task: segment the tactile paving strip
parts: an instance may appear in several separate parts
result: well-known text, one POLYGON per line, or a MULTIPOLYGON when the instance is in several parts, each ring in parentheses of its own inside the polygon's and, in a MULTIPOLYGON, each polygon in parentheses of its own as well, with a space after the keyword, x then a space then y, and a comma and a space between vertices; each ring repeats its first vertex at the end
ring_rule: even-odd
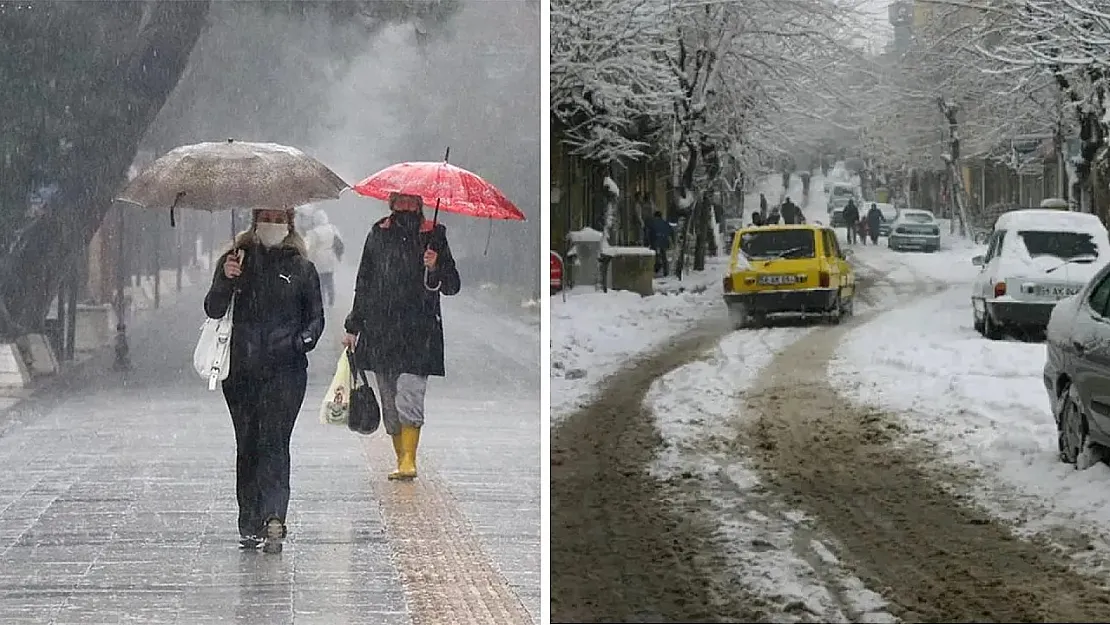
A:
POLYGON ((368 438, 363 445, 371 473, 371 484, 381 507, 395 566, 400 574, 413 625, 531 625, 533 620, 511 587, 490 560, 444 483, 418 459, 419 478, 410 482, 388 481, 385 476, 395 468, 395 457, 389 438, 380 434, 368 438))

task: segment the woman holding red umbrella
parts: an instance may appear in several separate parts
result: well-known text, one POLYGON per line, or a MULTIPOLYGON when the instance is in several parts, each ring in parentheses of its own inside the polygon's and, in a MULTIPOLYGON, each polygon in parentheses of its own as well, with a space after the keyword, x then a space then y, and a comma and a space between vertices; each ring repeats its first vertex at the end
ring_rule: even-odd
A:
POLYGON ((440 295, 456 295, 460 289, 460 278, 449 247, 444 226, 424 219, 422 196, 392 192, 389 198, 390 215, 375 223, 366 239, 356 280, 354 304, 345 322, 344 346, 354 350, 355 367, 372 373, 376 378, 384 428, 392 438, 397 458, 397 470, 388 475, 390 479, 414 479, 417 475, 415 457, 424 420, 424 399, 429 376, 445 376, 443 334, 440 295))

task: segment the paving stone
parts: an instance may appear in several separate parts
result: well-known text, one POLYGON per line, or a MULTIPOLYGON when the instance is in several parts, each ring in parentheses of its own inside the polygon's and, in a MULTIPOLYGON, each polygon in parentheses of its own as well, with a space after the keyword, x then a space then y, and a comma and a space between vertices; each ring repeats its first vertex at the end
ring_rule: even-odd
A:
MULTIPOLYGON (((161 312, 158 325, 135 330, 130 338, 135 372, 99 372, 44 413, 5 422, 0 431, 0 468, 6 477, 0 488, 0 623, 153 623, 320 624, 369 623, 380 625, 467 621, 413 613, 413 596, 459 589, 427 589, 397 569, 397 561, 415 562, 413 536, 399 535, 383 516, 383 489, 394 488, 367 455, 366 440, 341 428, 317 423, 316 413, 338 357, 339 304, 329 322, 329 342, 310 355, 310 388, 293 437, 289 540, 280 556, 237 550, 233 433, 221 393, 209 393, 191 370, 189 359, 201 320, 200 292, 161 312)), ((487 600, 523 601, 533 624, 539 621, 540 522, 539 409, 539 335, 513 338, 511 324, 487 314, 481 303, 456 299, 444 301, 449 378, 430 382, 427 423, 421 445, 421 467, 443 495, 441 516, 424 521, 445 523, 478 546, 468 557, 482 560, 505 590, 487 600)), ((462 576, 444 569, 442 579, 462 576)))

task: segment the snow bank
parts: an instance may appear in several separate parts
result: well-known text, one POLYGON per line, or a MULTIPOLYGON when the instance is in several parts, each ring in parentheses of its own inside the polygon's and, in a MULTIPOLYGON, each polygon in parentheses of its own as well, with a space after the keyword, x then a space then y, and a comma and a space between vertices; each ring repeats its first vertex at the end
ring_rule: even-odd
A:
POLYGON ((552 425, 589 401, 598 386, 605 378, 628 364, 632 358, 656 348, 694 325, 701 319, 718 315, 724 318, 727 314, 722 300, 721 281, 723 267, 721 259, 713 259, 704 272, 692 272, 680 283, 673 278, 656 281, 661 293, 647 297, 624 291, 596 292, 593 287, 583 286, 570 290, 565 301, 553 297, 551 304, 551 415, 552 425), (682 285, 683 293, 667 294, 676 285, 682 285))
POLYGON ((690 474, 701 479, 682 494, 696 498, 717 523, 717 536, 735 574, 743 581, 745 587, 779 605, 780 611, 774 622, 798 622, 816 617, 822 622, 849 622, 845 610, 864 617, 864 622, 894 622, 882 598, 841 567, 830 549, 815 537, 817 527, 806 515, 772 498, 746 459, 722 442, 734 440, 743 419, 737 417, 741 397, 771 360, 787 346, 805 337, 813 328, 777 328, 733 333, 720 342, 710 359, 686 365, 655 381, 646 399, 664 439, 664 446, 652 471, 663 480, 686 480, 690 474), (827 587, 830 582, 838 587, 835 594, 827 587), (813 565, 807 556, 821 562, 813 565), (825 577, 831 570, 833 579, 825 577))
MULTIPOLYGON (((969 284, 977 269, 950 272, 945 278, 953 286, 939 295, 908 302, 851 332, 828 367, 830 379, 848 399, 904 415, 910 437, 936 444, 949 461, 980 471, 975 496, 981 505, 1015 524, 1019 532, 1031 534, 1062 526, 1110 537, 1110 467, 1100 465, 1081 473, 1057 461, 1056 430, 1042 379, 1045 350, 1044 344, 986 340, 973 330, 969 284)), ((908 269, 924 275, 938 269, 927 262, 937 255, 902 255, 908 269)))
POLYGON ((604 248, 604 253, 610 256, 649 256, 654 257, 655 253, 653 249, 637 246, 606 246, 604 248))

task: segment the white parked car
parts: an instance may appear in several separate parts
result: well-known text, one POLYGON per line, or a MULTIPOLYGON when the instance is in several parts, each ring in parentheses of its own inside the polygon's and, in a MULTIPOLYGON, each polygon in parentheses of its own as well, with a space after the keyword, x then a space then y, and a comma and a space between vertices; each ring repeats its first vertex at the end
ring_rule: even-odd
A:
POLYGON ((981 270, 974 283, 971 297, 975 329, 988 338, 999 339, 1006 329, 1043 332, 1057 302, 1079 292, 1098 271, 1110 261, 1110 238, 1106 229, 1095 215, 1047 209, 1028 209, 1007 212, 999 217, 989 240, 987 254, 971 259, 981 270))
POLYGON ((919 209, 901 209, 890 225, 891 230, 888 236, 888 247, 893 250, 920 249, 930 253, 940 248, 940 228, 932 212, 919 209))

